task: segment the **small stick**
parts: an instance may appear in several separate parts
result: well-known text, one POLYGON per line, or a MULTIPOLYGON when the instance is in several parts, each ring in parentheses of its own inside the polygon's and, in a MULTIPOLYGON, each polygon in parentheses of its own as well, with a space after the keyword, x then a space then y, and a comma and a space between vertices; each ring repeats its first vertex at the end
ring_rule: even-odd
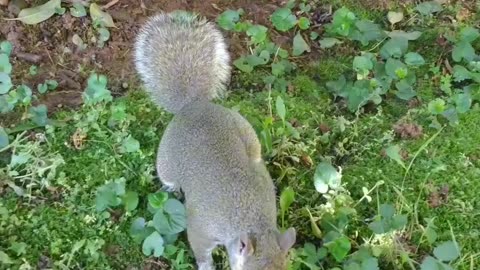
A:
POLYGON ((112 0, 106 4, 103 6, 102 5, 102 9, 106 10, 107 9, 108 9, 113 6, 119 2, 119 0, 112 0))
POLYGON ((20 59, 34 64, 38 64, 42 59, 42 56, 40 55, 29 53, 25 53, 19 52, 15 55, 20 59))

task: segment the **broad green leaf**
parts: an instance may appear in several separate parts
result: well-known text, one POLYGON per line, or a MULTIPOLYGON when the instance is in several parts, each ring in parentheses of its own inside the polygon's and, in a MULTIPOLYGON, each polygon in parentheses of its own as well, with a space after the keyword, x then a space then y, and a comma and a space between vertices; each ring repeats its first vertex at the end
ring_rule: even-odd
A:
POLYGON ((305 41, 300 32, 298 32, 295 36, 293 40, 293 50, 292 55, 294 56, 298 56, 304 53, 305 52, 311 52, 310 47, 306 41, 305 41))
POLYGON ((470 94, 468 93, 460 93, 456 95, 455 95, 453 99, 454 99, 456 105, 456 109, 458 113, 463 113, 467 112, 470 108, 472 104, 472 98, 470 94))
MULTIPOLYGON (((26 85, 22 84, 17 88, 18 96, 18 100, 25 104, 29 104, 31 100, 32 96, 32 90, 26 85)), ((10 93, 12 93, 11 91, 10 93)))
POLYGON ((148 194, 148 201, 151 206, 156 209, 162 208, 165 202, 167 201, 168 197, 168 193, 166 192, 159 192, 155 193, 152 193, 148 194))
POLYGON ((399 30, 394 30, 390 32, 388 32, 388 36, 393 39, 394 38, 406 39, 408 41, 412 40, 416 40, 420 37, 422 33, 418 31, 408 32, 403 31, 399 30))
POLYGON ((375 221, 374 221, 368 225, 369 229, 373 231, 376 234, 382 234, 386 233, 389 229, 386 225, 383 220, 377 220, 375 221))
POLYGON ((347 99, 348 103, 347 104, 348 109, 352 112, 356 112, 361 106, 363 106, 369 101, 370 97, 370 93, 369 88, 370 82, 366 80, 360 80, 355 82, 354 86, 346 88, 347 99))
POLYGON ((408 48, 408 39, 399 37, 394 37, 396 38, 392 38, 385 43, 380 50, 380 54, 384 59, 388 59, 392 57, 399 58, 406 53, 406 52, 408 48))
POLYGON ((406 169, 406 167, 402 159, 402 157, 400 153, 401 150, 399 146, 397 145, 390 145, 385 151, 388 157, 395 161, 401 166, 405 169, 406 169))
POLYGON ((408 221, 408 219, 406 215, 397 215, 393 217, 392 222, 392 229, 397 230, 399 230, 403 228, 407 225, 408 221))
POLYGON ((463 41, 471 43, 472 42, 476 40, 480 35, 479 30, 473 27, 469 26, 467 26, 460 31, 460 40, 463 41))
POLYGON ((70 8, 70 12, 73 17, 83 17, 87 15, 87 13, 85 7, 80 3, 73 3, 72 8, 70 8))
POLYGON ((97 28, 98 35, 99 33, 98 43, 102 46, 104 45, 102 44, 110 39, 110 31, 106 28, 102 27, 98 29, 97 28))
POLYGON ((319 41, 320 45, 321 48, 323 49, 330 48, 336 45, 337 44, 342 44, 343 42, 335 38, 331 38, 327 37, 328 38, 324 38, 319 41))
POLYGON ((442 269, 441 269, 436 259, 430 256, 427 256, 423 261, 421 265, 420 264, 420 269, 423 270, 444 270, 442 269))
POLYGON ((337 81, 328 81, 326 84, 327 89, 333 93, 337 95, 341 95, 339 94, 345 91, 344 90, 346 86, 346 79, 344 75, 341 75, 337 81))
POLYGON ((154 216, 153 221, 153 225, 156 230, 162 234, 174 234, 182 232, 185 229, 186 225, 185 209, 183 205, 178 200, 170 199, 165 202, 164 207, 164 211, 158 211, 154 216))
POLYGON ((44 84, 38 84, 37 87, 37 91, 41 94, 43 94, 47 92, 48 88, 47 84, 43 83, 44 84))
POLYGON ((112 98, 111 93, 107 88, 107 78, 105 75, 91 74, 87 82, 87 86, 83 95, 84 101, 88 104, 95 104, 101 102, 105 102, 112 101, 113 97, 112 98))
POLYGON ((247 62, 247 58, 245 56, 241 56, 241 57, 233 61, 233 65, 240 70, 246 73, 250 73, 253 71, 254 67, 250 64, 247 62))
POLYGON ((272 63, 271 67, 272 69, 272 73, 273 75, 278 77, 284 75, 285 73, 285 65, 283 63, 277 62, 276 63, 272 63))
POLYGON ((277 96, 276 101, 276 111, 278 115, 282 120, 284 122, 285 122, 286 112, 286 110, 284 102, 281 96, 277 96))
POLYGON ((307 30, 310 26, 310 20, 308 18, 304 17, 300 17, 297 23, 298 23, 299 28, 303 30, 307 30))
POLYGON ((123 153, 129 153, 136 152, 140 150, 140 145, 139 141, 134 138, 130 135, 128 137, 123 140, 119 149, 120 152, 123 153))
POLYGON ((433 253, 438 260, 446 262, 450 262, 456 259, 460 256, 460 249, 457 243, 453 241, 446 241, 448 242, 444 242, 438 246, 434 249, 433 253))
POLYGON ((43 126, 47 125, 48 120, 47 113, 47 108, 45 105, 41 104, 35 107, 31 107, 29 110, 29 112, 34 123, 40 126, 43 126))
POLYGON ((127 211, 132 211, 136 209, 138 205, 139 200, 138 193, 137 193, 133 191, 128 191, 123 197, 123 202, 127 211))
POLYGON ((411 85, 405 80, 400 80, 399 82, 395 83, 395 85, 398 91, 395 93, 398 98, 405 100, 409 100, 416 96, 416 92, 413 89, 412 85, 411 85))
POLYGON ((378 270, 380 269, 378 265, 378 260, 379 259, 370 257, 366 259, 361 262, 361 269, 359 270, 378 270))
POLYGON ((395 212, 395 209, 393 205, 391 204, 381 204, 379 207, 379 214, 385 219, 390 219, 394 216, 395 212))
POLYGON ((7 54, 5 55, 10 56, 11 53, 13 49, 12 43, 8 41, 4 41, 0 42, 0 53, 7 54))
POLYGON ((103 26, 108 27, 116 27, 110 14, 101 10, 100 6, 99 6, 95 3, 91 3, 90 6, 90 15, 92 19, 92 21, 100 22, 103 26))
POLYGON ((220 14, 217 20, 218 25, 222 28, 229 31, 234 30, 237 22, 240 20, 240 16, 244 13, 242 9, 237 10, 233 10, 229 9, 220 14))
POLYGON ((441 4, 436 1, 425 1, 427 2, 423 2, 417 5, 415 9, 423 15, 430 15, 433 13, 439 12, 443 10, 441 4))
POLYGON ((385 65, 385 70, 388 76, 392 78, 401 79, 406 77, 407 66, 401 61, 393 58, 388 58, 385 65))
POLYGON ((410 66, 420 66, 426 63, 423 57, 419 54, 415 52, 409 52, 404 56, 405 60, 405 63, 410 66))
POLYGON ((30 154, 23 152, 20 153, 12 155, 10 163, 10 166, 13 167, 20 165, 26 164, 32 157, 30 154))
POLYGON ((333 17, 332 23, 326 27, 327 32, 334 34, 337 34, 346 37, 350 35, 355 28, 355 23, 357 20, 355 14, 345 7, 342 7, 334 12, 333 17))
POLYGON ((267 30, 268 30, 265 26, 261 25, 253 25, 249 27, 246 33, 250 38, 251 36, 251 40, 254 44, 258 44, 261 43, 265 41, 267 36, 267 30))
POLYGON ((442 113, 442 117, 443 116, 448 120, 450 125, 454 126, 459 124, 459 117, 457 111, 454 107, 451 107, 447 109, 442 113))
POLYGON ((45 83, 48 87, 49 90, 55 90, 58 86, 58 82, 55 80, 46 80, 45 83))
POLYGON ((57 11, 57 9, 61 7, 61 0, 51 0, 42 5, 30 8, 22 9, 18 15, 18 19, 24 23, 32 25, 33 24, 37 24, 46 20, 53 16, 57 11))
POLYGON ((337 262, 342 262, 348 254, 351 248, 351 244, 348 238, 344 236, 341 236, 341 237, 334 240, 333 243, 329 243, 327 246, 333 256, 337 262))
POLYGON ((284 215, 292 203, 294 202, 295 198, 295 193, 291 187, 286 187, 282 192, 280 196, 280 204, 282 219, 283 220, 284 215))
POLYGON ((373 63, 370 58, 369 58, 365 56, 356 56, 353 61, 353 68, 356 72, 365 76, 369 74, 369 71, 373 69, 373 63))
POLYGON ((9 140, 8 135, 3 127, 0 126, 0 149, 4 148, 9 145, 9 140))
POLYGON ((432 244, 436 241, 437 237, 437 233, 436 232, 433 228, 427 227, 427 229, 425 231, 425 235, 427 239, 427 241, 431 244, 432 244))
POLYGON ((445 102, 443 99, 439 98, 436 99, 429 102, 428 107, 429 112, 433 114, 433 115, 442 114, 445 110, 445 102))
POLYGON ((351 40, 356 40, 361 42, 363 46, 367 46, 370 41, 381 40, 385 35, 384 31, 382 29, 379 25, 367 20, 360 20, 355 23, 356 28, 350 35, 351 40))
POLYGON ((472 79, 473 77, 472 73, 467 69, 463 66, 459 65, 455 65, 453 69, 453 76, 455 80, 455 82, 463 82, 461 81, 472 79))
POLYGON ((159 233, 155 231, 150 234, 144 241, 142 247, 143 254, 146 256, 149 256, 153 254, 154 257, 159 257, 163 255, 164 249, 164 241, 162 237, 159 233))
POLYGON ((403 12, 388 11, 387 17, 390 23, 393 25, 403 20, 404 17, 403 12))
POLYGON ((0 250, 0 262, 4 265, 13 264, 14 262, 6 253, 0 250))
POLYGON ((11 250, 16 253, 17 256, 19 256, 26 253, 27 244, 23 242, 13 242, 9 248, 11 250))
POLYGON ((10 60, 8 55, 4 53, 0 53, 0 74, 2 73, 7 74, 7 75, 11 73, 12 69, 12 64, 11 66, 10 60))
POLYGON ((340 187, 342 175, 329 163, 325 162, 321 162, 317 167, 314 176, 314 184, 317 191, 323 194, 327 192, 329 188, 336 189, 340 187))
POLYGON ((271 16, 271 21, 275 28, 281 32, 285 32, 291 29, 295 26, 297 22, 297 18, 296 17, 289 8, 281 8, 276 10, 275 11, 271 16))
POLYGON ((152 227, 147 226, 147 223, 144 218, 140 217, 138 217, 131 224, 129 232, 134 241, 139 244, 154 231, 156 230, 152 227))
POLYGON ((103 186, 98 189, 96 196, 95 204, 96 206, 96 210, 99 212, 103 211, 106 209, 110 206, 117 206, 120 204, 121 200, 117 197, 115 192, 111 189, 105 186, 103 186))
POLYGON ((13 86, 10 76, 6 73, 0 72, 0 95, 8 93, 9 91, 13 86))
POLYGON ((466 41, 461 41, 455 45, 452 51, 452 57, 455 62, 459 62, 463 59, 464 59, 468 62, 472 61, 474 58, 476 54, 474 49, 470 43, 466 41))

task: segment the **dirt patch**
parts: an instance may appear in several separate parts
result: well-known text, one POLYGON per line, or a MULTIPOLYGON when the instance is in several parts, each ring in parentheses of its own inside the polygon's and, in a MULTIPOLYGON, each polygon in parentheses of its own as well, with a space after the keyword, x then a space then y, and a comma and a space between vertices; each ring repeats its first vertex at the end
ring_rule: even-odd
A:
POLYGON ((396 135, 403 139, 416 139, 420 138, 423 134, 423 129, 420 125, 413 123, 398 123, 393 126, 394 131, 396 135))
POLYGON ((429 192, 428 199, 428 205, 432 208, 437 208, 447 203, 448 203, 449 191, 449 187, 448 185, 444 185, 441 187, 437 187, 432 184, 429 184, 427 188, 428 188, 429 192))

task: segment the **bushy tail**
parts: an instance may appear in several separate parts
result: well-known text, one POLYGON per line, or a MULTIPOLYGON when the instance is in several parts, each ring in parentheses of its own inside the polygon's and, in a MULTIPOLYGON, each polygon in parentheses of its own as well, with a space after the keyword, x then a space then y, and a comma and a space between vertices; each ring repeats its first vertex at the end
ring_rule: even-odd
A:
POLYGON ((150 18, 140 30, 135 46, 135 62, 136 68, 153 100, 168 111, 174 113, 180 111, 185 105, 200 99, 210 100, 221 95, 230 79, 230 57, 223 37, 220 31, 211 23, 202 18, 198 18, 195 14, 183 11, 179 11, 171 13, 163 13, 150 18))

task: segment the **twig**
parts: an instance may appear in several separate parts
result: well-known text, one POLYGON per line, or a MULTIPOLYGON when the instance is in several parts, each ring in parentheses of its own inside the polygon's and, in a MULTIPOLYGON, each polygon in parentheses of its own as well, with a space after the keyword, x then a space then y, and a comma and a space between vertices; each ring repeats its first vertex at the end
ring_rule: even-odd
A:
POLYGON ((40 55, 29 53, 25 53, 19 52, 15 54, 19 59, 35 64, 37 64, 42 60, 42 56, 40 55))
POLYGON ((112 0, 106 4, 103 6, 102 5, 102 9, 106 10, 107 9, 108 9, 113 6, 119 2, 119 0, 112 0))

